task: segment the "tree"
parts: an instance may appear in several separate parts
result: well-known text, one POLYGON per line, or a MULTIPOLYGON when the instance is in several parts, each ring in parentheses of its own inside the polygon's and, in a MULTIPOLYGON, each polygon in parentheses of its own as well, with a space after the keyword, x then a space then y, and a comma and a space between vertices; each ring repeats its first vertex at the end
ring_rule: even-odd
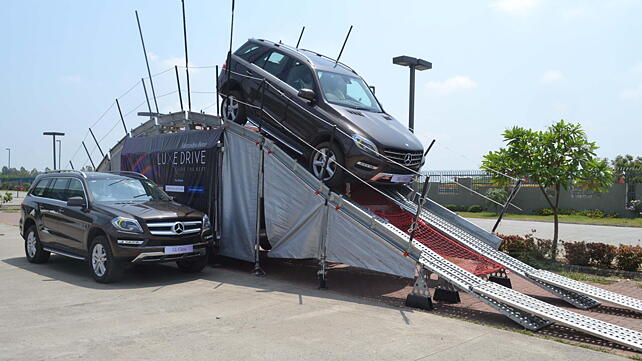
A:
POLYGON ((642 183, 642 157, 639 156, 634 158, 632 155, 627 154, 625 155, 619 155, 611 162, 613 167, 615 169, 617 177, 624 177, 625 181, 630 184, 642 183))
MULTIPOLYGON (((506 148, 501 148, 497 151, 491 151, 484 157, 483 166, 515 177, 526 178, 538 185, 547 202, 553 210, 554 222, 554 232, 551 253, 552 259, 556 258, 557 252, 559 228, 558 212, 560 207, 560 192, 575 187, 601 192, 607 191, 613 181, 613 172, 606 160, 597 158, 595 152, 598 148, 594 142, 589 142, 580 124, 568 123, 562 120, 543 131, 537 131, 520 127, 514 127, 503 132, 504 141, 508 144, 506 148)), ((511 180, 495 173, 493 180, 499 185, 506 186, 511 180)))
POLYGON ((506 190, 498 188, 493 188, 488 190, 485 195, 497 203, 490 202, 490 201, 487 202, 489 207, 493 207, 497 216, 500 211, 500 206, 496 203, 504 204, 507 201, 509 194, 506 190))

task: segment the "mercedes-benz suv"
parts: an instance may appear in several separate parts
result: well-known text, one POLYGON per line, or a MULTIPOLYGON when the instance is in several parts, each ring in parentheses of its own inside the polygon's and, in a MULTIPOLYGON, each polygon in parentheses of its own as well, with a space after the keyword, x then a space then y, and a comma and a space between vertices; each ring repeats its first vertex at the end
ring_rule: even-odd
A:
POLYGON ((325 164, 324 181, 333 187, 347 182, 346 173, 332 162, 325 162, 325 157, 340 164, 360 178, 370 182, 385 183, 407 183, 413 180, 413 172, 418 171, 424 162, 422 145, 415 135, 385 111, 366 82, 350 67, 313 51, 298 49, 282 44, 259 39, 250 39, 227 59, 219 78, 219 91, 224 97, 222 109, 224 120, 244 124, 249 121, 262 128, 269 136, 288 148, 302 159, 314 174, 319 178, 325 164), (314 151, 311 146, 315 147, 319 152, 314 151))
POLYGON ((131 172, 122 172, 118 174, 70 171, 43 174, 36 178, 21 206, 20 232, 25 242, 25 251, 28 262, 44 264, 52 253, 87 261, 94 280, 103 283, 114 281, 121 275, 123 267, 127 264, 176 261, 179 269, 186 272, 199 272, 207 265, 208 251, 213 245, 214 239, 211 224, 207 215, 189 207, 175 202, 161 189, 143 175, 131 172))

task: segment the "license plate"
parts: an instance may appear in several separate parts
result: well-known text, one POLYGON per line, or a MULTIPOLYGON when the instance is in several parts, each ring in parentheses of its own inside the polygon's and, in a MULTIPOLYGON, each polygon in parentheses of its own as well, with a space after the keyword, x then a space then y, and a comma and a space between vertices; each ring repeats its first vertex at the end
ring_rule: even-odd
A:
POLYGON ((176 254, 189 253, 193 252, 193 245, 183 245, 181 246, 168 246, 164 248, 164 253, 167 254, 176 254))
POLYGON ((391 182, 394 183, 409 183, 412 181, 413 177, 413 175, 393 175, 391 179, 391 182))

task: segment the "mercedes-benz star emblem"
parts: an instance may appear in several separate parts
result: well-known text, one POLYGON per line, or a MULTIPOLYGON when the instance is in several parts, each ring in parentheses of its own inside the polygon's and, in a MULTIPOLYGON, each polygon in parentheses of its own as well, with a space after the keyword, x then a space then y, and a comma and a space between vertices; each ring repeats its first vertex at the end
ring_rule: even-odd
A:
POLYGON ((406 165, 410 165, 412 162, 412 154, 409 153, 404 156, 404 164, 406 165))
POLYGON ((183 233, 184 229, 184 224, 180 222, 176 222, 173 226, 172 229, 175 234, 179 234, 183 233))

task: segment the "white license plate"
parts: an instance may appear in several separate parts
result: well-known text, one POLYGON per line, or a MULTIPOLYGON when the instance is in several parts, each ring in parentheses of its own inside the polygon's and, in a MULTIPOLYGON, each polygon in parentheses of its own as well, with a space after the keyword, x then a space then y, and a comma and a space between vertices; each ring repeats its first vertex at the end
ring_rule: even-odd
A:
POLYGON ((183 245, 181 246, 168 246, 164 248, 164 253, 167 254, 176 254, 189 253, 193 252, 193 245, 183 245))
POLYGON ((412 182, 413 176, 414 175, 393 175, 391 179, 391 182, 394 183, 408 183, 412 182))

